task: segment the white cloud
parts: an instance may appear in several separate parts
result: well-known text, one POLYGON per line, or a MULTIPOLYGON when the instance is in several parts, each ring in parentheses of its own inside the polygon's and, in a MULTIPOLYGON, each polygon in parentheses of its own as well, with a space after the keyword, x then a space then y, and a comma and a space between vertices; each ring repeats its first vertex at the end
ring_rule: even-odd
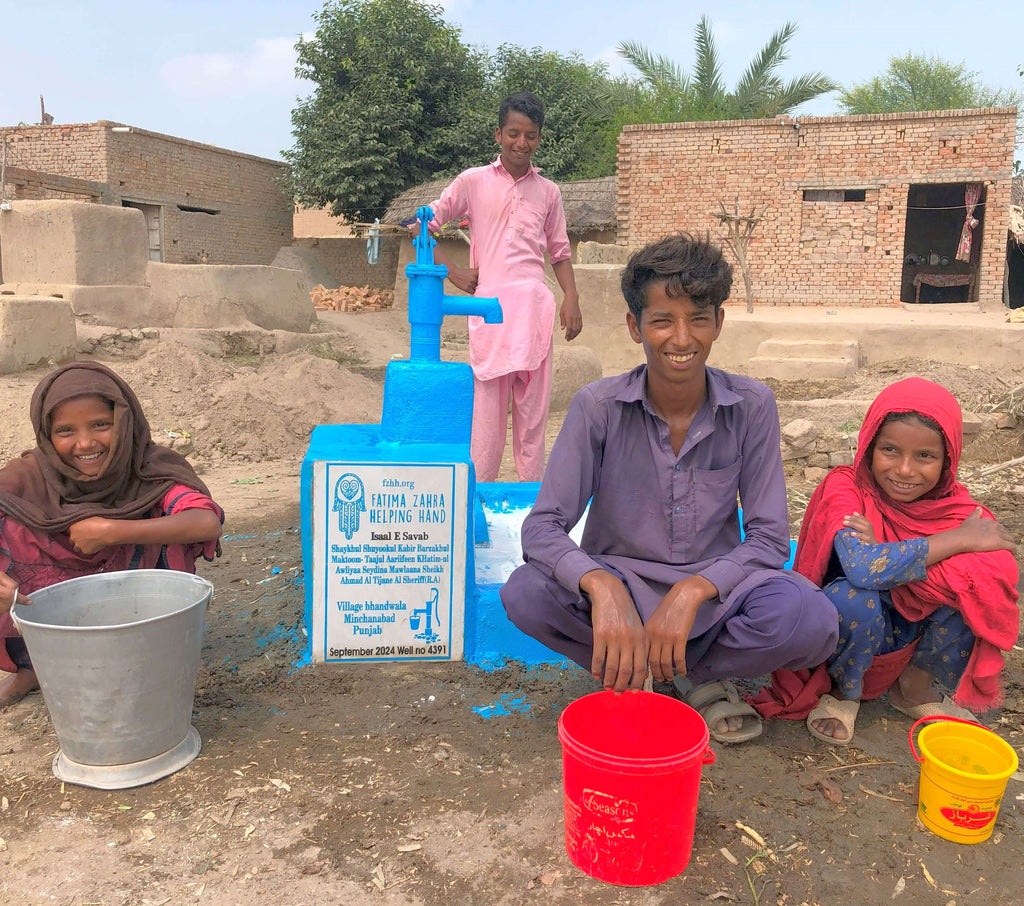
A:
POLYGON ((611 47, 606 49, 594 57, 591 61, 593 63, 603 63, 607 65, 609 75, 613 77, 624 76, 637 77, 637 71, 625 58, 620 55, 615 47, 611 47))
POLYGON ((466 11, 473 7, 473 0, 418 0, 425 5, 437 6, 441 8, 445 14, 449 15, 466 11))
POLYGON ((214 52, 183 55, 165 60, 160 69, 160 79, 169 93, 187 97, 208 98, 212 95, 223 97, 251 95, 255 91, 294 96, 301 81, 295 77, 295 36, 269 39, 257 39, 249 50, 242 52, 214 52))

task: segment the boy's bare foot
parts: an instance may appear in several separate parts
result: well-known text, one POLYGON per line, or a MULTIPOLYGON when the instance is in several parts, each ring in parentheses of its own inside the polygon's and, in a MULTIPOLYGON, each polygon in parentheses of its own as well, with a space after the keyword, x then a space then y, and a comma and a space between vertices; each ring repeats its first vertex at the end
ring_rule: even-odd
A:
POLYGON ((19 701, 31 692, 40 689, 35 671, 29 668, 19 668, 16 673, 6 675, 0 682, 0 709, 5 708, 19 701))

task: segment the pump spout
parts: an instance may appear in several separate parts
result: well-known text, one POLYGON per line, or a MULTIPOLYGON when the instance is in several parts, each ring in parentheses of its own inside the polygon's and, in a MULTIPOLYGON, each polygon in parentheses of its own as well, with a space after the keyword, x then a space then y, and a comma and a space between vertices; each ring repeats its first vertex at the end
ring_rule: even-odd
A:
POLYGON ((502 323, 503 319, 501 307, 498 298, 465 297, 444 295, 442 303, 442 316, 457 315, 471 315, 483 317, 485 323, 492 324, 502 323))

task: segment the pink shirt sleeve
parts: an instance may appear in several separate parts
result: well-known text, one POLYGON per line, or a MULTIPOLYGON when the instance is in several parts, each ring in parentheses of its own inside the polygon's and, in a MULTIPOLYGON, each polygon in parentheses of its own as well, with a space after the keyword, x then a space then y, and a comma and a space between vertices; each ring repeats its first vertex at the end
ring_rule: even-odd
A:
MULTIPOLYGON (((171 515, 191 509, 204 509, 213 512, 223 524, 224 516, 222 508, 208 496, 196 490, 184 485, 175 485, 165 495, 162 505, 162 514, 166 516, 171 515)), ((211 560, 216 556, 217 540, 212 540, 201 543, 202 555, 206 560, 211 560)))
POLYGON ((547 250, 552 264, 571 258, 571 247, 567 234, 566 220, 560 190, 554 185, 549 202, 545 225, 545 234, 547 242, 547 250))
POLYGON ((443 191, 439 199, 433 202, 429 206, 435 214, 431 226, 438 230, 449 222, 465 218, 469 213, 469 196, 461 174, 443 191))

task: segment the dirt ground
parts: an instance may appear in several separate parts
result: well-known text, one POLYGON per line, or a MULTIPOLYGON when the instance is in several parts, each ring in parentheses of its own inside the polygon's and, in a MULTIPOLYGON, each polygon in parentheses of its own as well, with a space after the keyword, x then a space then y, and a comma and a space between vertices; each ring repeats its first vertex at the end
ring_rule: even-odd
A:
MULTIPOLYGON (((296 666, 304 647, 298 475, 310 428, 317 423, 378 421, 386 361, 407 351, 407 326, 397 312, 320 314, 324 336, 286 354, 268 353, 242 341, 231 354, 180 336, 132 342, 122 355, 97 354, 136 387, 158 440, 188 452, 228 514, 223 558, 199 569, 217 587, 206 629, 194 721, 204 743, 199 758, 177 774, 146 787, 108 793, 59 783, 49 769, 58 746, 43 700, 37 693, 0 714, 0 904, 211 904, 439 906, 544 903, 601 906, 671 906, 717 901, 748 904, 1020 904, 1020 866, 1024 859, 1024 783, 1011 778, 993 839, 976 847, 948 843, 915 824, 917 765, 907 747, 908 720, 879 701, 863 706, 853 747, 831 748, 811 740, 801 723, 772 722, 759 740, 737 747, 716 746, 717 762, 704 769, 692 860, 684 875, 653 888, 619 888, 596 882, 572 867, 564 851, 557 716, 567 704, 596 687, 578 668, 530 670, 513 665, 492 673, 463 664, 296 666), (487 709, 501 700, 516 707, 487 709)), ((780 398, 867 398, 897 377, 914 372, 941 381, 978 414, 1016 409, 1011 392, 1024 376, 908 360, 861 372, 851 382, 775 385, 780 398)), ((0 443, 5 458, 30 445, 26 402, 44 370, 0 377, 0 412, 8 428, 0 443)), ((1024 474, 1019 467, 967 479, 972 488, 1021 539, 1024 474)), ((1011 744, 1024 751, 1024 683, 1020 648, 1010 653, 1005 707, 984 719, 1011 744)), ((1021 430, 986 430, 967 444, 964 475, 1023 454, 1021 430)), ((811 489, 797 472, 789 476, 794 524, 811 489)), ((445 344, 456 349, 463 341, 455 330, 445 344)))

